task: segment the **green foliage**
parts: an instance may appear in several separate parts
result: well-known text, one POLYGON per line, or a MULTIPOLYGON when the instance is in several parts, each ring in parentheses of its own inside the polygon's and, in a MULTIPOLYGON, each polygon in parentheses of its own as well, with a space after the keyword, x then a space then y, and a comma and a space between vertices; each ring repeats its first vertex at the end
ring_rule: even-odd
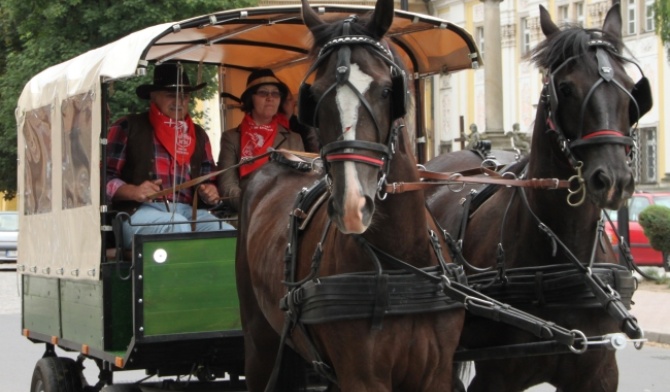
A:
MULTIPOLYGON (((654 5, 654 11, 656 31, 659 35, 664 43, 670 44, 670 1, 666 0, 655 0, 654 5)), ((668 55, 670 58, 670 45, 668 48, 668 55)))
MULTIPOLYGON (((0 110, 0 191, 5 191, 10 198, 16 193, 17 157, 17 130, 15 112, 18 99, 24 86, 34 75, 51 66, 67 60, 87 51, 104 45, 142 28, 171 21, 176 21, 225 9, 241 8, 256 5, 258 0, 230 0, 223 2, 219 0, 3 0, 0 9, 0 110)), ((137 111, 139 103, 135 98, 134 91, 135 83, 131 86, 119 87, 115 92, 119 107, 112 108, 112 112, 125 113, 137 111)))
POLYGON ((639 214, 639 222, 643 229, 645 235, 650 241, 652 248, 665 253, 670 253, 670 208, 659 205, 652 205, 646 208, 639 214))

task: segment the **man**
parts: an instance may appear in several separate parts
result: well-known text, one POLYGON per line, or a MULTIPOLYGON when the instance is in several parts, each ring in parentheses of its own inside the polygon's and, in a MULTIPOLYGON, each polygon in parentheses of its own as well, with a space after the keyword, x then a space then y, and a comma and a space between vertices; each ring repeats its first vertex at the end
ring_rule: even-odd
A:
POLYGON ((190 93, 202 89, 207 83, 192 86, 181 65, 176 63, 166 63, 155 67, 153 83, 138 86, 135 93, 142 99, 150 100, 149 112, 132 115, 119 119, 109 130, 107 148, 107 179, 106 192, 113 209, 130 214, 130 222, 124 221, 123 234, 125 247, 130 247, 133 234, 141 234, 191 231, 191 224, 174 224, 192 220, 196 220, 195 231, 210 231, 226 229, 234 229, 229 224, 215 221, 215 217, 205 209, 193 209, 194 198, 213 206, 220 198, 213 178, 197 186, 174 191, 158 200, 149 200, 151 196, 165 188, 171 188, 197 177, 211 173, 214 165, 209 138, 201 126, 194 124, 188 112, 190 93))

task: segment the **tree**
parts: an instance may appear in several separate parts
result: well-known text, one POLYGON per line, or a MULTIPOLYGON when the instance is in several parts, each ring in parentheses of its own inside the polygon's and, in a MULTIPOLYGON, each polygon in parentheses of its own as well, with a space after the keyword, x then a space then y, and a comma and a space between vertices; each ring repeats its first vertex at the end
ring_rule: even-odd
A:
POLYGON ((659 205, 651 205, 642 210, 639 216, 639 222, 643 229, 645 236, 649 239, 651 247, 666 254, 670 254, 670 208, 659 205))
POLYGON ((17 128, 15 114, 17 102, 23 88, 30 78, 46 68, 65 61, 89 50, 104 45, 142 28, 166 22, 180 20, 212 12, 255 5, 258 0, 229 0, 225 2, 217 0, 8 0, 2 0, 0 11, 0 32, 3 36, 0 42, 0 191, 4 191, 9 199, 14 196, 17 188, 17 128))
MULTIPOLYGON (((670 45, 670 1, 666 0, 655 0, 654 5, 654 10, 656 31, 659 35, 663 42, 670 45)), ((668 55, 670 58, 670 46, 668 46, 668 55)))

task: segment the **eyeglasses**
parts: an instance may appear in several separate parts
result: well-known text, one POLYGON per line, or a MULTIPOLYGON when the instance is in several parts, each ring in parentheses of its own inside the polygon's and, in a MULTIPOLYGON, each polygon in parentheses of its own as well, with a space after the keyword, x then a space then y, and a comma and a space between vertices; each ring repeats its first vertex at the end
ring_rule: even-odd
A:
POLYGON ((280 91, 275 91, 259 90, 254 94, 264 99, 268 98, 269 96, 275 99, 281 98, 282 95, 280 91))

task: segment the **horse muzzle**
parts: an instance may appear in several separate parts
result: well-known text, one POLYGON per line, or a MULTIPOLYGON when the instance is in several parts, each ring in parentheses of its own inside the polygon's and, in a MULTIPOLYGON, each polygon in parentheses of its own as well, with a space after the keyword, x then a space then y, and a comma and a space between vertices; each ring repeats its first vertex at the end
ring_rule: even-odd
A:
POLYGON ((626 200, 632 196, 635 186, 634 176, 632 170, 628 167, 600 166, 591 171, 587 171, 585 180, 589 195, 594 203, 600 208, 606 208, 616 210, 623 206, 626 200))

